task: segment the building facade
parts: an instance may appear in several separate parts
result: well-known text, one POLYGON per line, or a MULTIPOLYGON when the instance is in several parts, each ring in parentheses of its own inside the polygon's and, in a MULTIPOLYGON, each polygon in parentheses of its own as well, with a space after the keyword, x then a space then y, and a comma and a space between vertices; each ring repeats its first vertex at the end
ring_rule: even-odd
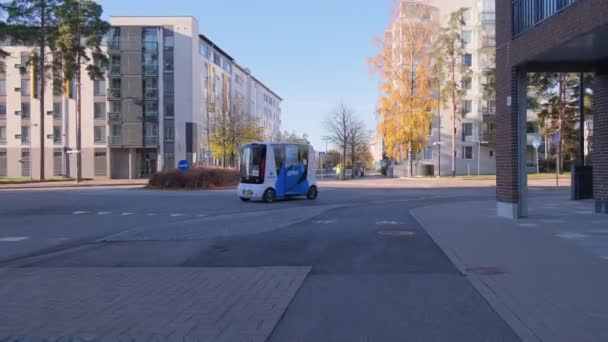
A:
MULTIPOLYGON (((146 177, 159 169, 176 167, 177 161, 186 159, 193 164, 205 164, 205 151, 209 150, 208 129, 213 118, 224 113, 229 113, 263 127, 266 138, 270 140, 278 135, 281 115, 280 106, 282 99, 252 75, 250 71, 237 65, 234 59, 205 36, 200 34, 197 20, 191 17, 110 17, 112 27, 107 38, 107 51, 109 62, 107 77, 103 80, 82 79, 82 150, 82 175, 86 178, 102 177, 123 179, 146 177)), ((0 74, 0 177, 40 177, 40 136, 45 138, 45 173, 47 177, 76 177, 76 105, 75 82, 69 82, 65 94, 54 94, 50 85, 45 93, 46 109, 43 118, 45 128, 41 135, 39 99, 33 80, 35 76, 27 62, 33 48, 20 46, 5 44, 10 56, 5 59, 6 70, 0 74)))
MULTIPOLYGON (((478 174, 494 174, 496 169, 494 131, 495 127, 495 107, 494 94, 486 91, 488 82, 491 82, 492 72, 495 67, 495 12, 494 0, 426 0, 414 1, 402 0, 399 4, 395 23, 384 35, 388 38, 399 35, 399 23, 404 20, 411 20, 407 14, 412 6, 430 6, 431 20, 441 26, 446 26, 452 13, 464 8, 462 24, 460 30, 465 54, 462 61, 470 70, 471 80, 462 84, 465 94, 462 102, 458 106, 458 112, 454 119, 451 106, 447 103, 438 107, 435 113, 426 150, 421 153, 418 159, 420 163, 434 166, 435 175, 447 176, 452 174, 451 144, 452 136, 452 127, 456 127, 456 142, 455 146, 456 160, 455 171, 457 175, 478 174)), ((393 44, 400 44, 400 40, 393 40, 393 44)), ((440 92, 436 90, 435 97, 440 92)))
MULTIPOLYGON (((500 216, 515 218, 527 216, 527 141, 528 137, 527 92, 527 74, 533 72, 595 72, 593 95, 594 99, 592 144, 593 152, 593 195, 598 213, 608 213, 608 100, 608 72, 606 68, 608 56, 605 47, 608 42, 608 3, 604 0, 549 0, 542 2, 527 0, 503 0, 496 3, 497 41, 496 55, 497 65, 496 83, 497 123, 496 139, 497 153, 497 211, 500 216)), ((580 133, 578 164, 582 167, 585 163, 585 136, 592 135, 584 131, 580 133)), ((580 122, 586 122, 582 116, 580 122)))

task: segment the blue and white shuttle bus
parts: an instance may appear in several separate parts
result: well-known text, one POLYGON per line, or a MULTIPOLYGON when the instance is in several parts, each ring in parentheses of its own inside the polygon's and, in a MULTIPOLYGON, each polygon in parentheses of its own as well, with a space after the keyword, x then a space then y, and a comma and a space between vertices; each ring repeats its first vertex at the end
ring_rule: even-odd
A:
POLYGON ((238 189, 238 196, 242 201, 261 200, 270 203, 276 200, 296 196, 305 196, 311 200, 317 199, 318 193, 316 178, 316 163, 315 152, 312 146, 308 144, 286 143, 250 143, 242 147, 240 169, 241 179, 238 189))

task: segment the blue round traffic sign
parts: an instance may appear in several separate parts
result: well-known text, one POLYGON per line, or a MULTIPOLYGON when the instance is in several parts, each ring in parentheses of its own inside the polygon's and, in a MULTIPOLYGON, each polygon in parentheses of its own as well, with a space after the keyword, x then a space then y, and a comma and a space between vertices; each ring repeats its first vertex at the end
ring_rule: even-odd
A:
POLYGON ((178 168, 179 170, 184 172, 188 170, 190 166, 189 162, 186 160, 180 160, 178 164, 178 168))

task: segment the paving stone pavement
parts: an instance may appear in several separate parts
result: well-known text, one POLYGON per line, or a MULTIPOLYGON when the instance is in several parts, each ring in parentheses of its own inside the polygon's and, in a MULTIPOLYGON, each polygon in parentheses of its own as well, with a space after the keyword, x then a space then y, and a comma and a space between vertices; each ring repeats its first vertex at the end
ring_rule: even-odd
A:
POLYGON ((310 267, 255 267, 249 268, 8 268, 0 269, 0 341, 115 341, 119 340, 140 341, 265 341, 310 271, 310 267))

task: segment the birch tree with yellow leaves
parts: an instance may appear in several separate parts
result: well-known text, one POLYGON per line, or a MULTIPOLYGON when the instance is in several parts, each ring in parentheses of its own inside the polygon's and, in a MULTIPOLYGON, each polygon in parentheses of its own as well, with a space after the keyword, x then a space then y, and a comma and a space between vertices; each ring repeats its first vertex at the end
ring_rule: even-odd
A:
POLYGON ((437 9, 423 2, 405 2, 399 1, 393 11, 393 18, 385 32, 384 38, 375 40, 380 49, 378 55, 367 61, 373 71, 380 76, 380 98, 378 106, 379 121, 378 132, 384 137, 386 156, 399 160, 409 159, 409 171, 412 176, 413 162, 428 145, 429 133, 432 122, 433 112, 437 105, 432 88, 436 81, 433 75, 433 62, 431 57, 432 43, 439 27, 437 9))

